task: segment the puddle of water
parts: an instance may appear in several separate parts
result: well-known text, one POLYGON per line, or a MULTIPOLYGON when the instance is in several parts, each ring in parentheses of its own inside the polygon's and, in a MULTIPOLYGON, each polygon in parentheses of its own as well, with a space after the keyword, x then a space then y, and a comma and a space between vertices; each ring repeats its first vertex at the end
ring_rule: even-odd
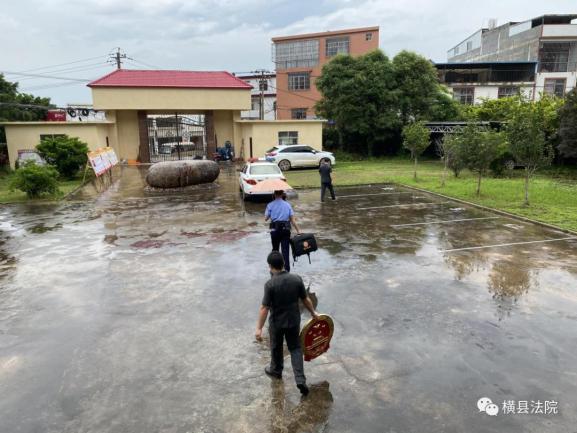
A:
MULTIPOLYGON (((283 382, 273 383, 262 372, 269 359, 266 346, 254 345, 252 333, 268 272, 266 256, 271 246, 263 220, 264 203, 242 203, 237 191, 237 172, 223 170, 216 187, 167 195, 144 189, 143 172, 131 167, 101 196, 81 191, 78 203, 39 207, 21 205, 0 210, 0 359, 11 360, 0 377, 0 385, 8 398, 0 408, 5 431, 33 432, 48 426, 55 431, 202 431, 211 432, 390 431, 405 432, 570 431, 577 422, 576 354, 572 342, 577 340, 577 270, 576 245, 568 242, 441 254, 438 250, 548 238, 553 233, 530 223, 506 228, 499 219, 392 229, 390 225, 450 220, 457 211, 462 219, 493 215, 461 206, 386 208, 370 213, 357 210, 359 203, 381 206, 412 203, 411 194, 350 198, 328 206, 318 203, 318 190, 305 191, 292 202, 302 231, 316 233, 320 248, 311 263, 299 261, 296 270, 311 287, 319 309, 335 318, 335 334, 329 352, 304 367, 310 383, 319 385, 309 399, 301 401, 292 379, 288 359, 283 382), (482 417, 474 407, 481 395, 498 400, 560 400, 561 417, 482 417), (113 247, 129 239, 129 248, 113 247)), ((403 188, 377 185, 372 188, 354 187, 355 193, 383 190, 405 192, 403 188)))

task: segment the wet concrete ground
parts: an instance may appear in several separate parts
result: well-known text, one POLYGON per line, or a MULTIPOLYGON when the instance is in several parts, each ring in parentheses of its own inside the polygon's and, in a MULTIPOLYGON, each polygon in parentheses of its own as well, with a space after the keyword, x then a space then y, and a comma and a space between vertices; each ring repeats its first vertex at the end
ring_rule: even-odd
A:
POLYGON ((321 250, 293 267, 319 296, 319 311, 332 315, 337 327, 330 352, 304 366, 310 383, 314 384, 310 397, 301 402, 288 362, 284 382, 272 381, 262 373, 269 359, 266 345, 253 342, 257 310, 267 276, 266 256, 271 247, 262 216, 264 204, 248 203, 244 208, 238 196, 235 169, 224 170, 217 184, 166 195, 144 190, 143 171, 127 167, 113 187, 99 196, 89 189, 66 203, 3 206, 0 211, 0 431, 5 432, 392 432, 577 432, 577 240, 542 241, 569 237, 565 234, 506 218, 389 184, 337 189, 339 201, 320 204, 318 190, 302 191, 293 203, 303 231, 317 233, 321 250), (500 407, 503 401, 558 401, 559 414, 488 415, 477 411, 477 399, 488 396, 500 407))

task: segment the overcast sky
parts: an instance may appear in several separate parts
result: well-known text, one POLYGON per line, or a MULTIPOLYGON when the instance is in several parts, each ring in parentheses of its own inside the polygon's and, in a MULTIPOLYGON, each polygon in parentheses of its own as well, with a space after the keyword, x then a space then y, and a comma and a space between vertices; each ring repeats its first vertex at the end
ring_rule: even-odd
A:
MULTIPOLYGON (((127 61, 126 68, 147 69, 142 63, 165 69, 248 71, 261 68, 274 69, 271 59, 271 37, 276 36, 376 25, 380 26, 380 47, 389 57, 403 49, 413 50, 435 61, 446 61, 446 51, 494 18, 501 24, 510 21, 521 21, 547 13, 577 13, 577 0, 490 0, 478 1, 438 0, 292 0, 81 0, 15 0, 3 2, 0 11, 0 71, 19 72, 91 58, 77 63, 29 72, 84 79, 96 78, 112 70, 112 66, 105 64, 108 52, 119 46, 139 64, 127 61)), ((91 102, 90 92, 83 83, 75 84, 42 78, 18 79, 22 91, 50 97, 58 104, 91 102)), ((8 75, 8 79, 16 80, 14 75, 8 75)))

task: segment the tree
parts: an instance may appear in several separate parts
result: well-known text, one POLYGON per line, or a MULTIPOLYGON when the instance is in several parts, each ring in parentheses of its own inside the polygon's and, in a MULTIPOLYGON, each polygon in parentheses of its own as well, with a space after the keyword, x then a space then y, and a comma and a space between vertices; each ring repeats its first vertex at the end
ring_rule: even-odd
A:
POLYGON ((321 75, 315 83, 322 96, 316 107, 318 115, 332 121, 338 131, 340 146, 349 151, 371 155, 379 153, 393 153, 397 151, 403 126, 411 122, 423 120, 450 120, 460 117, 460 109, 457 103, 453 101, 446 88, 439 84, 436 69, 430 61, 415 53, 403 51, 395 56, 392 62, 380 50, 357 57, 338 55, 323 67, 321 75))
POLYGON ((63 177, 68 178, 72 178, 77 174, 79 169, 87 162, 88 145, 76 137, 60 136, 44 139, 37 147, 38 153, 50 164, 54 166, 63 177))
POLYGON ((47 165, 43 166, 37 165, 32 161, 27 161, 22 167, 16 170, 10 184, 11 190, 18 189, 25 192, 29 198, 37 197, 45 193, 50 194, 54 194, 58 192, 58 182, 57 184, 58 173, 56 169, 47 165))
POLYGON ((481 182, 482 178, 490 168, 491 162, 505 152, 506 148, 506 142, 502 133, 491 130, 487 130, 474 123, 469 123, 461 132, 457 133, 456 144, 456 149, 457 156, 469 170, 478 174, 477 184, 476 195, 480 195, 481 182))
POLYGON ((519 95, 511 97, 496 99, 484 99, 481 104, 477 104, 464 107, 464 118, 470 121, 493 121, 506 123, 515 116, 518 110, 528 106, 532 107, 539 114, 536 118, 541 128, 544 132, 546 140, 554 144, 559 126, 559 110, 563 104, 564 99, 553 96, 543 95, 536 101, 530 100, 524 93, 519 95))
POLYGON ((432 107, 437 103, 441 92, 437 71, 432 62, 421 56, 413 52, 403 50, 394 57, 392 62, 395 76, 395 80, 398 84, 399 96, 399 108, 402 125, 405 125, 412 121, 427 119, 431 118, 432 107))
POLYGON ((516 109, 526 98, 521 93, 520 95, 496 99, 489 99, 483 98, 481 104, 467 105, 463 107, 465 118, 471 121, 489 121, 504 122, 508 120, 516 109))
POLYGON ((363 145, 350 146, 344 150, 359 152, 371 156, 378 151, 387 151, 383 148, 377 150, 377 145, 393 134, 399 123, 397 105, 397 95, 395 79, 391 62, 382 52, 377 50, 358 57, 339 55, 323 66, 321 75, 316 81, 316 86, 322 94, 322 98, 317 104, 316 108, 319 115, 333 121, 339 133, 341 143, 360 141, 363 145))
POLYGON ((437 90, 438 90, 434 96, 428 119, 432 121, 455 121, 463 118, 463 114, 462 111, 465 106, 453 99, 446 86, 440 84, 437 90))
MULTIPOLYGON (((51 107, 49 98, 38 97, 28 94, 18 92, 18 83, 6 81, 1 73, 0 75, 0 121, 28 121, 41 120, 45 118, 47 109, 51 107)), ((0 126, 0 143, 6 141, 4 128, 0 126)))
POLYGON ((517 163, 525 167, 525 188, 524 205, 529 206, 529 187, 530 179, 539 168, 550 165, 553 159, 554 154, 552 145, 548 143, 545 137, 545 133, 542 128, 542 114, 537 107, 526 104, 518 109, 507 125, 506 130, 509 143, 509 149, 517 163))
POLYGON ((444 187, 446 182, 446 177, 448 169, 451 169, 457 178, 464 167, 464 162, 460 159, 458 150, 460 143, 460 136, 457 134, 445 134, 443 138, 437 142, 437 152, 443 162, 443 170, 441 182, 441 187, 444 187))
POLYGON ((417 170, 418 158, 429 145, 430 130, 423 124, 425 123, 421 121, 417 121, 409 124, 404 127, 402 132, 403 138, 403 146, 411 152, 411 157, 414 161, 414 180, 417 180, 417 170))
POLYGON ((558 148, 559 152, 563 157, 570 158, 577 158, 577 87, 567 94, 564 105, 559 109, 559 130, 560 142, 558 148))

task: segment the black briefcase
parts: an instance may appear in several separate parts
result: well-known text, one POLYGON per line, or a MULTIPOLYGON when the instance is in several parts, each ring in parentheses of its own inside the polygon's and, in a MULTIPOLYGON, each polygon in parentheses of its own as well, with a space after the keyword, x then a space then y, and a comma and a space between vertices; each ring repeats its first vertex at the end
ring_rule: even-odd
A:
POLYGON ((302 233, 292 237, 290 242, 291 244, 291 248, 294 262, 299 257, 306 254, 309 259, 310 264, 310 253, 318 250, 316 238, 313 233, 302 233))

